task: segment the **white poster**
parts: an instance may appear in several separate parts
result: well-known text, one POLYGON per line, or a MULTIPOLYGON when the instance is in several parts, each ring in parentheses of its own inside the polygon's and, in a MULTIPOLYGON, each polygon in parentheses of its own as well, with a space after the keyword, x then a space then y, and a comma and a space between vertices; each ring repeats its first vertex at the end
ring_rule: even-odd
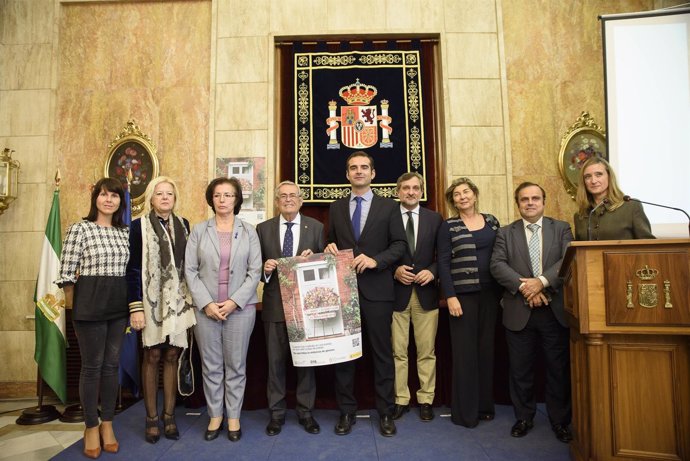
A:
POLYGON ((306 257, 283 258, 278 260, 278 274, 284 311, 294 366, 319 366, 349 361, 362 357, 361 330, 361 322, 356 273, 352 267, 353 257, 353 250, 341 250, 337 256, 324 253, 316 254, 306 257))

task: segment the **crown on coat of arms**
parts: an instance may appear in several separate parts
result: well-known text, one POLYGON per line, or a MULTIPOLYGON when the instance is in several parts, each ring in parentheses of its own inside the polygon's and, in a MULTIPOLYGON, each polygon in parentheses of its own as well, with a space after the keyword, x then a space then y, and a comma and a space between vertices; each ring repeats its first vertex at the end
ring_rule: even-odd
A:
POLYGON ((642 280, 652 280, 658 275, 659 271, 655 269, 647 267, 649 266, 645 264, 645 267, 636 271, 636 275, 642 280))
POLYGON ((377 90, 374 86, 361 83, 358 78, 355 82, 342 87, 339 91, 339 95, 350 105, 367 105, 377 94, 377 90))

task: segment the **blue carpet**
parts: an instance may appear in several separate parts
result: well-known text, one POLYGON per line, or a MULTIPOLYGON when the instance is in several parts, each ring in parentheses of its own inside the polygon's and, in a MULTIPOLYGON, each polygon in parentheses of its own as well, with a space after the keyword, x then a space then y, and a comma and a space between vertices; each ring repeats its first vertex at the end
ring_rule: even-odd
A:
MULTIPOLYGON (((269 418, 266 410, 244 411, 241 418, 243 434, 241 441, 232 444, 224 434, 210 443, 203 440, 208 419, 204 409, 196 410, 177 409, 177 421, 181 436, 179 442, 162 438, 155 446, 144 441, 144 406, 140 401, 115 418, 114 424, 121 448, 117 458, 173 461, 229 459, 259 461, 264 460, 277 461, 289 460, 300 461, 323 460, 391 461, 395 460, 414 461, 418 460, 489 461, 565 461, 570 459, 568 446, 556 440, 541 405, 535 419, 535 427, 526 437, 519 439, 510 436, 510 429, 514 421, 512 406, 497 406, 496 420, 481 423, 474 430, 453 425, 449 419, 440 415, 449 413, 448 408, 435 408, 436 417, 432 422, 422 423, 415 408, 396 422, 398 433, 395 437, 385 438, 378 433, 378 417, 375 411, 361 411, 351 434, 347 436, 335 436, 333 427, 338 418, 338 412, 333 410, 317 410, 314 415, 323 430, 317 435, 307 434, 298 423, 294 412, 290 412, 280 435, 272 437, 267 436, 264 430, 269 418), (202 414, 185 414, 186 410, 202 414)), ((83 442, 79 441, 55 456, 52 460, 68 460, 83 459, 83 442)), ((111 459, 113 455, 103 453, 102 459, 111 459)))

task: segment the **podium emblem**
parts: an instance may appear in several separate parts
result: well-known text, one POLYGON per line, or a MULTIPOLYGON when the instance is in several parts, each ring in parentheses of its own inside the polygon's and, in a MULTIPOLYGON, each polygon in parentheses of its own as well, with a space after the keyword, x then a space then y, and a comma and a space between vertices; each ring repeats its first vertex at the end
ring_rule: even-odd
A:
POLYGON ((656 284, 639 284, 638 298, 640 306, 647 308, 652 308, 656 307, 658 300, 658 290, 656 284))
MULTIPOLYGON (((655 308, 658 302, 658 288, 656 283, 640 283, 638 286, 638 299, 640 306, 647 308, 655 308)), ((636 271, 636 276, 643 281, 652 281, 658 275, 659 271, 656 269, 650 268, 647 264, 643 268, 636 271)))

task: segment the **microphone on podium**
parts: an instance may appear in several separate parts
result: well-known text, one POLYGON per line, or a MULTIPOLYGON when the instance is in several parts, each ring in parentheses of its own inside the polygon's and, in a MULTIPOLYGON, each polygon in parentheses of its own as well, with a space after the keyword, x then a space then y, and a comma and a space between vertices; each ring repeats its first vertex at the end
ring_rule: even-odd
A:
POLYGON ((649 205, 673 210, 682 212, 688 219, 688 230, 690 236, 690 215, 686 212, 683 209, 664 205, 645 201, 630 197, 629 195, 624 195, 623 200, 627 202, 629 201, 633 201, 649 205))
POLYGON ((607 199, 609 198, 605 198, 591 210, 588 217, 587 226, 587 239, 592 241, 591 236, 591 219, 595 211, 603 205, 607 205, 611 202, 607 199))

